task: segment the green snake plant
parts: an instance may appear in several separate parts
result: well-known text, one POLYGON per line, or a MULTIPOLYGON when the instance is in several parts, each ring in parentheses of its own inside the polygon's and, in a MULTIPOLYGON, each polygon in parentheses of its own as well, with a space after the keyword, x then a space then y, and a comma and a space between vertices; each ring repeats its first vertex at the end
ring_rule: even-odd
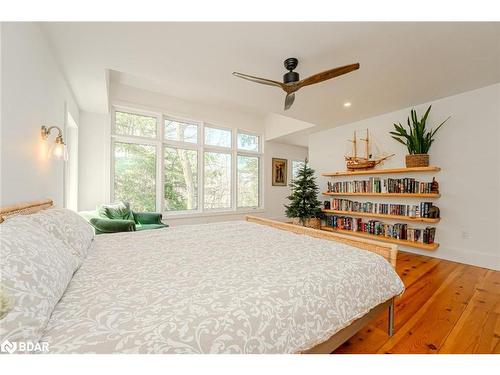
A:
POLYGON ((423 117, 419 120, 417 116, 417 112, 413 109, 411 111, 411 115, 407 120, 409 132, 400 124, 394 124, 395 130, 390 132, 393 139, 406 146, 409 154, 427 154, 431 146, 434 141, 434 137, 436 133, 440 128, 450 117, 449 117, 438 126, 435 130, 431 129, 427 132, 426 125, 426 121, 432 106, 429 106, 423 117))

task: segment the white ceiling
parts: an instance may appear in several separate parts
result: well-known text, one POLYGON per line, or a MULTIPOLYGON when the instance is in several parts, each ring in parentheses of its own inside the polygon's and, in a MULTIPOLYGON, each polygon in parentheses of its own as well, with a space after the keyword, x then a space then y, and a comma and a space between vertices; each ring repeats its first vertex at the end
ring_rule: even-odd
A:
POLYGON ((120 72, 112 77, 126 84, 209 105, 231 106, 235 108, 260 114, 277 113, 316 124, 321 128, 336 126, 376 115, 495 83, 500 81, 500 23, 238 23, 43 23, 42 28, 48 36, 57 57, 60 61, 81 108, 88 111, 101 112, 106 109, 106 69, 120 72), (297 93, 295 103, 290 111, 283 111, 284 93, 277 88, 255 84, 232 76, 233 70, 280 81, 284 73, 283 60, 291 56, 299 58, 298 70, 302 78, 326 69, 356 62, 361 64, 360 70, 327 82, 304 88, 297 93), (342 106, 347 100, 353 103, 349 110, 342 106))

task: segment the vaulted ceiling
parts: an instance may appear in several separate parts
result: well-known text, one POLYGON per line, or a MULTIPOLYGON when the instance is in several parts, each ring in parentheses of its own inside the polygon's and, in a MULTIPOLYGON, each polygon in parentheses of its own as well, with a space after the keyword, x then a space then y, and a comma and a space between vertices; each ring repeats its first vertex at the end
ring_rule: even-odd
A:
POLYGON ((277 113, 326 127, 336 126, 405 107, 495 83, 500 81, 500 23, 237 23, 45 23, 40 26, 48 38, 82 109, 100 113, 106 109, 107 93, 106 70, 118 71, 114 78, 126 84, 208 105, 223 106, 260 114, 277 113), (288 111, 283 111, 284 93, 278 88, 256 84, 233 77, 230 73, 237 71, 277 80, 284 74, 283 59, 296 56, 300 61, 297 70, 303 78, 323 70, 356 62, 362 67, 357 71, 324 83, 304 88, 297 93, 294 106, 288 111), (343 103, 349 101, 353 105, 345 109, 343 103))

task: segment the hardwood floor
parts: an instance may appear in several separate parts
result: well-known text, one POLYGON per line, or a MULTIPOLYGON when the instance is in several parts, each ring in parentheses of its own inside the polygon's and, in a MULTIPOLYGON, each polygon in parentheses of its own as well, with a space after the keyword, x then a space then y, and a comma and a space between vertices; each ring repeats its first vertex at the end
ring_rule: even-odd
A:
POLYGON ((409 253, 398 253, 397 270, 406 287, 404 294, 395 300, 395 334, 390 339, 387 334, 387 312, 382 315, 335 351, 334 353, 494 353, 500 354, 500 272, 409 253))

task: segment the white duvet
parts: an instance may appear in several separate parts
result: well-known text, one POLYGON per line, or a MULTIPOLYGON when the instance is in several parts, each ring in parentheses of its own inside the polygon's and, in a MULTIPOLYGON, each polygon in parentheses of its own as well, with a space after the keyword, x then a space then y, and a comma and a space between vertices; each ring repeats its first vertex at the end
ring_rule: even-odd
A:
POLYGON ((389 263, 380 256, 342 244, 291 233, 256 224, 238 221, 97 236, 87 258, 74 276, 51 316, 41 340, 49 343, 51 353, 296 353, 320 343, 377 305, 402 292, 403 284, 389 263))

